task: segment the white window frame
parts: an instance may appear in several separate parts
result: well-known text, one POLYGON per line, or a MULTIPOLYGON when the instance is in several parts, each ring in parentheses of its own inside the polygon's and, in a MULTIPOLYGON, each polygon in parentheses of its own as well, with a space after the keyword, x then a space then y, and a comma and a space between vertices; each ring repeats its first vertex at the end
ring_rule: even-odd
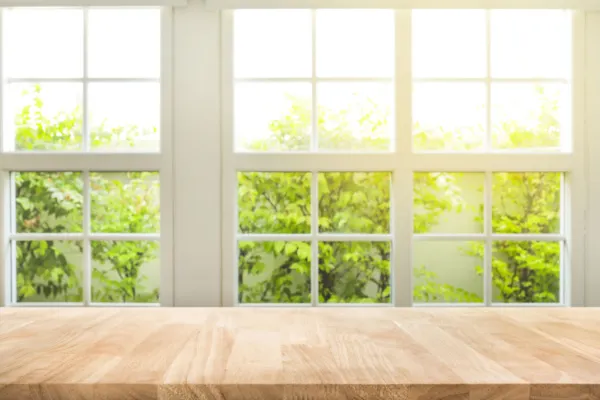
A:
MULTIPOLYGON (((107 304, 91 303, 91 257, 89 244, 84 246, 83 261, 84 278, 83 283, 84 303, 16 303, 16 266, 12 259, 15 252, 14 240, 11 250, 10 245, 12 239, 29 240, 81 240, 87 243, 91 240, 151 240, 160 242, 160 306, 173 306, 173 202, 174 184, 173 180, 172 85, 172 25, 173 13, 171 7, 161 7, 161 74, 159 79, 96 79, 88 77, 87 64, 88 45, 87 24, 88 7, 84 7, 84 74, 82 79, 21 79, 10 82, 83 82, 83 111, 88 109, 88 82, 102 81, 135 82, 145 81, 160 82, 161 89, 160 126, 160 151, 155 153, 65 152, 7 152, 0 139, 0 209, 5 210, 0 215, 0 259, 2 266, 0 276, 0 306, 82 306, 155 306, 156 304, 111 303, 107 304), (10 173, 20 171, 50 172, 71 171, 81 172, 84 183, 83 230, 82 234, 30 234, 18 233, 10 224, 15 222, 14 209, 14 200, 11 196, 15 191, 11 184, 10 173), (160 206, 161 232, 156 234, 107 234, 90 232, 90 191, 89 172, 157 171, 160 177, 160 206)), ((5 79, 0 66, 0 109, 3 109, 5 79)), ((84 133, 88 124, 86 111, 83 114, 83 129, 84 133)), ((2 41, 2 18, 0 19, 0 44, 2 41)), ((83 145, 87 146, 87 135, 83 135, 83 145)), ((66 4, 77 6, 82 2, 66 4)), ((3 18, 4 9, 0 9, 3 18)))
MULTIPOLYGON (((492 240, 505 240, 516 239, 561 242, 560 303, 549 306, 584 306, 584 231, 586 195, 584 155, 585 37, 585 14, 581 11, 573 11, 572 134, 571 152, 537 154, 524 152, 452 153, 412 153, 412 105, 411 10, 395 10, 396 36, 395 119, 396 123, 394 152, 378 154, 300 153, 247 153, 234 151, 233 132, 233 11, 223 11, 221 25, 221 78, 222 174, 223 178, 222 195, 222 305, 227 306, 237 305, 237 241, 240 236, 237 232, 237 171, 283 172, 311 172, 313 177, 312 198, 316 198, 318 172, 337 171, 373 172, 383 171, 392 172, 392 234, 379 237, 368 235, 327 235, 318 233, 317 213, 313 205, 311 234, 304 238, 300 235, 243 235, 243 240, 311 240, 313 253, 311 270, 312 306, 317 302, 318 273, 317 240, 386 240, 392 238, 392 305, 400 307, 412 306, 412 242, 422 240, 485 240, 484 275, 484 305, 491 306, 492 240), (413 172, 477 172, 485 174, 484 220, 491 221, 491 201, 492 173, 497 172, 563 172, 561 234, 504 235, 492 233, 490 224, 486 223, 483 234, 461 234, 443 235, 425 234, 413 235, 412 212, 413 172)), ((489 67, 490 32, 488 27, 487 39, 488 67, 487 78, 481 80, 489 86, 491 82, 489 67)), ((313 45, 313 78, 316 53, 313 45)), ((517 306, 540 306, 540 304, 517 304, 517 306)), ((313 104, 317 101, 313 90, 313 104)), ((237 6, 240 1, 231 0, 237 6)))

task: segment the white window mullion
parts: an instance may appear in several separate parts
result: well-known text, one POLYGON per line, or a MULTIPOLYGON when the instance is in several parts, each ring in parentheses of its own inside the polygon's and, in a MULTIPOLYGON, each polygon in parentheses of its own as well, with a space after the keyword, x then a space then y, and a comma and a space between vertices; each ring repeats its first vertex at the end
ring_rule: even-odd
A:
POLYGON ((393 267, 392 281, 393 287, 393 296, 392 301, 395 306, 408 307, 412 305, 413 298, 412 291, 412 247, 413 225, 412 215, 413 189, 413 174, 412 165, 402 161, 411 157, 412 151, 412 17, 411 11, 403 10, 395 12, 395 50, 396 54, 395 85, 395 147, 392 189, 392 208, 393 234, 394 238, 392 251, 393 267))
POLYGON ((12 223, 11 218, 13 214, 11 204, 11 184, 10 173, 5 171, 0 171, 0 207, 3 211, 0 215, 0 303, 0 307, 9 305, 12 301, 12 293, 14 293, 14 285, 17 279, 13 279, 14 274, 13 269, 11 245, 9 238, 11 232, 10 227, 12 223))
MULTIPOLYGON (((11 210, 10 172, 0 170, 0 212, 0 251, 0 307, 6 306, 12 302, 11 295, 14 291, 12 288, 13 276, 12 272, 11 251, 9 238, 12 212, 7 210, 11 210)), ((3 112, 4 108, 4 57, 0 57, 0 116, 3 112)), ((0 124, 0 160, 5 149, 4 133, 3 124, 0 124)), ((3 46, 3 32, 4 12, 0 8, 0 46, 3 46)))
MULTIPOLYGON (((594 187, 586 175, 587 167, 585 154, 589 132, 585 131, 585 120, 593 120, 596 111, 593 115, 588 115, 589 109, 586 109, 586 96, 588 79, 594 79, 586 73, 586 65, 590 62, 586 58, 586 48, 591 45, 596 47, 600 44, 586 36, 586 12, 579 11, 572 14, 572 58, 571 125, 565 128, 571 133, 562 140, 568 142, 565 147, 571 149, 574 162, 572 171, 561 178, 561 233, 566 237, 561 242, 561 303, 568 306, 586 306, 586 224, 589 213, 588 190, 593 193, 594 187)), ((594 69, 594 75, 597 75, 597 69, 594 69)), ((590 293, 597 291, 593 288, 590 293)))
POLYGON ((90 141, 91 131, 89 124, 89 86, 88 82, 89 48, 88 43, 89 45, 89 9, 84 7, 83 12, 83 87, 82 110, 83 108, 82 135, 83 135, 82 140, 83 152, 88 151, 91 147, 90 141))
MULTIPOLYGON (((319 206, 318 201, 319 197, 318 186, 318 171, 313 171, 311 179, 311 230, 312 234, 310 235, 311 247, 311 304, 316 307, 319 303, 319 241, 318 237, 319 233, 319 224, 318 220, 319 206)), ((290 240, 301 240, 299 235, 293 235, 290 240)))
MULTIPOLYGON (((284 2, 280 0, 206 0, 206 8, 210 10, 235 9, 308 9, 314 8, 339 9, 447 9, 573 9, 600 10, 600 5, 594 0, 469 0, 347 0, 343 1, 335 0, 288 0, 284 2)), ((65 1, 76 1, 74 0, 61 0, 65 1)), ((15 0, 4 0, 14 2, 15 0)))
POLYGON ((86 306, 89 306, 92 301, 92 257, 90 236, 91 228, 91 198, 90 175, 88 171, 84 171, 83 174, 83 205, 82 209, 83 221, 83 258, 82 262, 83 274, 83 280, 82 284, 83 288, 83 301, 86 306))
MULTIPOLYGON (((492 207, 493 199, 493 178, 492 173, 487 170, 484 175, 484 213, 483 217, 484 221, 484 233, 485 239, 484 243, 483 266, 483 301, 485 306, 491 306, 493 299, 493 244, 492 237, 493 229, 492 225, 493 217, 492 207)), ((491 11, 486 9, 485 14, 486 46, 486 74, 485 78, 486 94, 485 104, 486 110, 486 117, 484 147, 486 151, 491 151, 492 147, 492 79, 492 48, 491 25, 491 11)))
POLYGON ((238 259, 237 218, 237 166, 235 162, 234 151, 233 122, 234 115, 233 104, 234 89, 233 76, 233 12, 223 12, 221 18, 221 149, 223 170, 222 175, 222 211, 221 236, 222 245, 221 262, 222 277, 221 298, 221 304, 227 308, 237 304, 238 294, 238 259))
POLYGON ((586 141, 587 176, 586 183, 589 188, 589 209, 586 216, 587 224, 587 235, 586 239, 587 251, 587 261, 585 271, 585 305, 599 307, 600 303, 600 291, 598 287, 600 283, 600 248, 598 244, 600 240, 600 159, 598 155, 600 151, 600 112, 600 75, 597 71, 600 71, 600 12, 588 12, 585 17, 585 106, 585 135, 586 141))
MULTIPOLYGON (((319 230, 318 217, 319 210, 318 171, 313 169, 311 177, 311 241, 311 251, 310 280, 311 302, 312 306, 317 306, 319 303, 319 243, 317 237, 319 230)), ((312 108, 311 119, 311 136, 310 147, 313 152, 317 152, 319 147, 318 116, 318 101, 317 78, 317 14, 316 10, 311 10, 311 50, 312 54, 311 67, 311 92, 312 96, 311 103, 312 108)))
POLYGON ((84 171, 82 170, 95 171, 113 172, 134 171, 157 171, 161 169, 163 155, 155 153, 125 154, 95 152, 86 154, 80 153, 54 153, 33 152, 29 153, 7 153, 0 155, 0 169, 11 171, 36 172, 84 171))
POLYGON ((492 59, 491 55, 492 51, 491 26, 491 13, 488 9, 485 13, 486 23, 485 21, 486 37, 486 74, 485 78, 486 94, 485 106, 486 108, 486 121, 485 130, 484 149, 489 152, 492 148, 492 137, 491 110, 492 106, 491 79, 491 67, 492 59))
POLYGON ((484 178, 484 234, 485 238, 483 263, 484 303, 487 307, 492 304, 493 288, 492 282, 493 278, 493 271, 492 266, 493 256, 492 235, 493 231, 492 224, 493 217, 492 212, 493 190, 492 172, 486 172, 484 178))
POLYGON ((161 147, 160 190, 160 287, 160 306, 174 306, 174 207, 175 185, 173 150, 174 146, 173 105, 173 12, 171 7, 163 7, 161 15, 161 136, 160 143, 161 147))

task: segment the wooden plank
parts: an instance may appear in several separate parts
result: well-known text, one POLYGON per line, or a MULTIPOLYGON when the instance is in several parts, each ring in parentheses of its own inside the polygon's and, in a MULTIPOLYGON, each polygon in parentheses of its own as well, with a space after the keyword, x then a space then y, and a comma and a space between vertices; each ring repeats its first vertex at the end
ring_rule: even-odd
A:
POLYGON ((296 309, 290 308, 136 309, 100 308, 0 309, 0 399, 261 399, 383 399, 422 400, 446 398, 471 400, 496 399, 525 400, 565 399, 600 400, 600 310, 590 308, 566 309, 443 309, 342 308, 296 309))

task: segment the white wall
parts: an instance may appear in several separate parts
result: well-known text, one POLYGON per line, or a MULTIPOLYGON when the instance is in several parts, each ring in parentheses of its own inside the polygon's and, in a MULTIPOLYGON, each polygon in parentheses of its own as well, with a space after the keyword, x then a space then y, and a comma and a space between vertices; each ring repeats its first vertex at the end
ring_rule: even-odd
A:
POLYGON ((220 290, 221 284, 221 235, 220 230, 221 214, 220 109, 220 16, 218 12, 206 12, 201 1, 191 1, 188 7, 174 9, 174 80, 173 84, 174 152, 175 189, 174 198, 174 306, 219 306, 221 302, 220 290))

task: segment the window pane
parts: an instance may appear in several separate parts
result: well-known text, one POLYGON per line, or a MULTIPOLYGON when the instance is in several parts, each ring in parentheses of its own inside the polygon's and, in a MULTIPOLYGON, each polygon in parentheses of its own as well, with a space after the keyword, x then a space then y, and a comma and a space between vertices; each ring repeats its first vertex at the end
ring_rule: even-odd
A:
POLYGON ((387 242, 319 242, 319 303, 391 303, 390 263, 391 249, 391 243, 387 242))
POLYGON ((158 151, 160 140, 159 136, 160 116, 160 85, 156 83, 91 83, 89 87, 89 102, 90 106, 89 115, 91 126, 91 146, 94 150, 111 151, 158 151))
POLYGON ((492 77, 525 78, 569 78, 570 65, 571 61, 571 31, 570 12, 553 10, 533 10, 529 11, 519 10, 494 10, 491 14, 492 77))
POLYGON ((20 172, 13 175, 16 192, 16 229, 18 233, 59 233, 82 232, 83 181, 80 173, 76 172, 20 172))
POLYGON ((561 246, 559 242, 497 241, 493 243, 493 301, 500 303, 560 303, 560 258, 561 246))
POLYGON ((240 233, 284 234, 297 233, 311 233, 311 198, 310 194, 311 182, 311 173, 273 173, 251 172, 239 172, 238 177, 238 229, 240 233))
POLYGON ((322 77, 392 77, 394 66, 394 12, 386 10, 317 10, 317 76, 322 77))
POLYGON ((152 172, 126 172, 121 173, 90 173, 91 199, 91 227, 93 232, 114 233, 160 233, 160 191, 159 174, 152 172))
POLYGON ((256 78, 295 77, 310 77, 312 73, 312 44, 311 11, 305 10, 237 10, 234 14, 234 34, 235 76, 239 78, 256 78))
POLYGON ((391 174, 386 172, 378 173, 346 172, 322 173, 318 176, 319 185, 318 191, 319 205, 319 232, 345 233, 366 233, 381 234, 390 233, 390 196, 391 174))
POLYGON ((311 107, 311 84, 299 83, 245 83, 236 85, 235 92, 235 105, 234 128, 235 146, 236 150, 269 151, 308 150, 310 146, 312 112, 311 107))
POLYGON ((83 260, 82 249, 83 243, 78 241, 20 241, 15 244, 16 252, 16 285, 17 291, 16 296, 17 302, 83 302, 83 291, 82 287, 83 269, 82 264, 83 260))
POLYGON ((413 88, 413 145, 415 151, 458 151, 481 150, 483 146, 486 122, 486 89, 484 84, 476 83, 416 83, 413 88))
POLYGON ((570 119, 569 94, 566 86, 555 84, 492 84, 492 143, 494 148, 507 150, 514 149, 543 150, 557 151, 561 149, 561 143, 565 142, 570 133, 569 121, 570 119))
POLYGON ((107 303, 159 303, 160 274, 160 260, 159 243, 154 241, 92 241, 92 302, 107 303))
POLYGON ((392 86, 388 84, 370 83, 323 83, 318 85, 318 111, 319 149, 324 150, 390 151, 393 127, 392 118, 393 96, 392 86))
POLYGON ((160 25, 160 9, 152 9, 118 10, 112 9, 90 9, 88 18, 89 22, 88 34, 89 42, 89 76, 107 78, 111 77, 160 78, 160 46, 161 42, 160 25))
POLYGON ((238 242, 239 251, 238 278, 239 287, 238 298, 239 303, 310 303, 310 277, 312 253, 310 242, 281 242, 238 242))
POLYGON ((4 26, 5 50, 6 76, 12 78, 75 78, 83 76, 83 11, 74 9, 17 9, 5 10, 4 26))
POLYGON ((492 209, 493 215, 492 226, 495 233, 517 234, 526 233, 560 233, 560 218, 561 174, 549 172, 532 172, 530 173, 493 173, 493 205, 492 209))
POLYGON ((413 36, 413 76, 418 77, 453 77, 457 78, 468 77, 484 77, 486 73, 486 25, 485 11, 481 10, 412 10, 413 36))
POLYGON ((484 246, 483 242, 463 242, 451 241, 441 242, 415 242, 413 246, 413 264, 414 268, 413 297, 415 303, 483 303, 483 258, 484 246))
POLYGON ((480 173, 414 173, 413 208, 414 233, 420 234, 427 233, 483 233, 483 196, 484 174, 480 173))
POLYGON ((82 85, 73 83, 45 83, 41 84, 11 84, 7 86, 4 127, 6 135, 7 151, 13 146, 17 151, 58 151, 81 150, 82 138, 82 85))

